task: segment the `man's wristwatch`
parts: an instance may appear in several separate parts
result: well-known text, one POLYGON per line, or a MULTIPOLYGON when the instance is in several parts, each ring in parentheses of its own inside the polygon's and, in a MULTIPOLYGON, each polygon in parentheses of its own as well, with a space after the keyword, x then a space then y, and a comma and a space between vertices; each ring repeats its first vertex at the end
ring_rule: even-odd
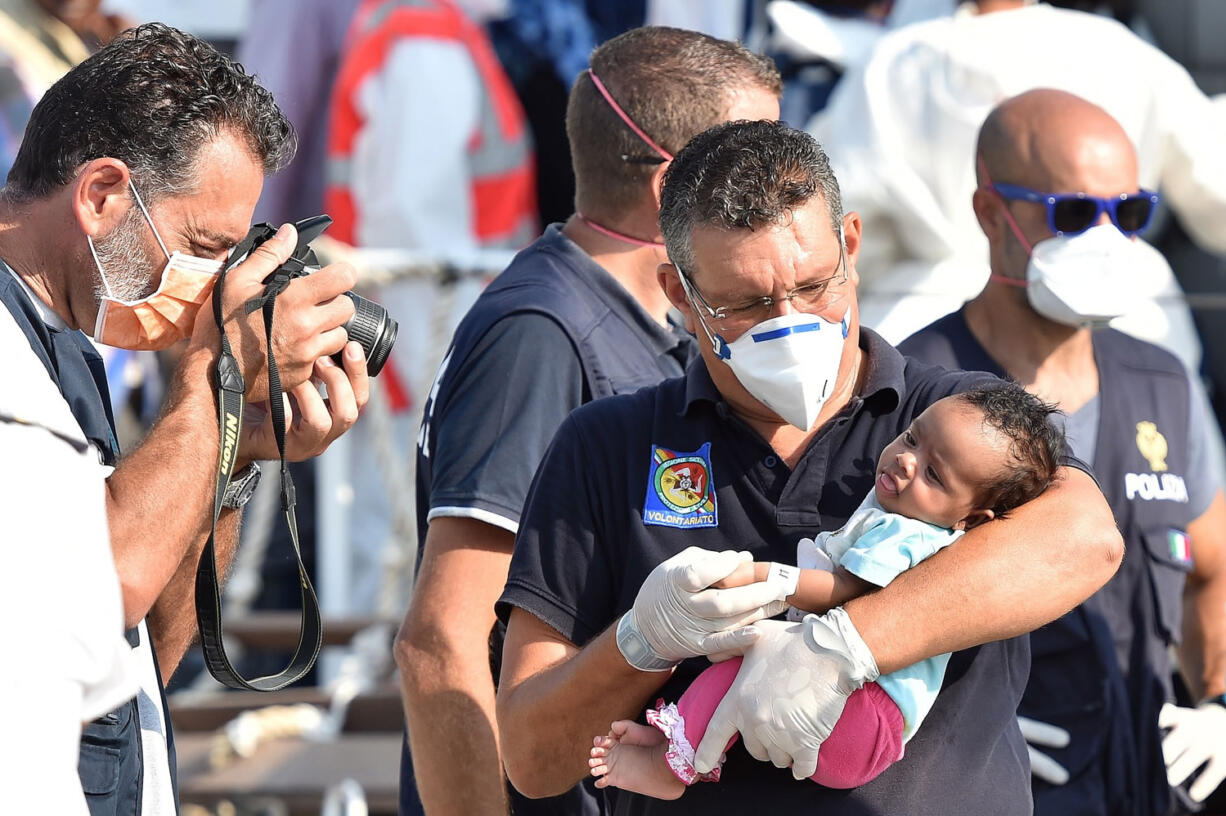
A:
POLYGON ((642 671, 665 671, 671 669, 676 662, 659 657, 654 651, 638 627, 634 619, 634 613, 631 609, 623 615, 618 624, 617 631, 617 644, 623 656, 631 666, 642 671))
POLYGON ((251 462, 245 468, 234 475, 228 485, 223 497, 222 506, 231 509, 241 509, 250 499, 254 493, 259 482, 261 474, 261 469, 258 462, 251 462))
POLYGON ((1202 706, 1208 704, 1216 704, 1226 709, 1226 692, 1206 699, 1201 704, 1202 706))

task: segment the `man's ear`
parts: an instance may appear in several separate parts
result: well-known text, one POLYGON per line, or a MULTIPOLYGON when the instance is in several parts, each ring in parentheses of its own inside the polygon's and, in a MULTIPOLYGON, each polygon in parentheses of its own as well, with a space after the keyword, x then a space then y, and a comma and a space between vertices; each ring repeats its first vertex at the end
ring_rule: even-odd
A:
POLYGON ((685 328, 692 333, 696 332, 697 327, 692 306, 685 295, 685 291, 679 277, 679 272, 676 266, 671 263, 663 263, 657 266, 657 278, 659 283, 672 305, 678 309, 684 319, 685 328))
POLYGON ((108 156, 88 161, 77 174, 70 187, 72 211, 75 219, 84 233, 92 238, 111 231, 134 204, 129 194, 130 180, 130 171, 123 161, 108 156))
POLYGON ((862 220, 857 212, 852 211, 845 214, 843 220, 843 237, 849 274, 853 285, 858 286, 859 280, 857 262, 862 243, 862 220))
POLYGON ((981 187, 975 190, 972 197, 972 206, 980 227, 991 243, 998 243, 999 233, 1004 227, 1004 221, 999 196, 992 190, 981 187))
POLYGON ((664 177, 672 161, 665 161, 658 165, 651 175, 650 182, 656 210, 660 209, 662 197, 662 190, 664 182, 664 177))
POLYGON ((955 524, 953 530, 969 530, 983 523, 993 520, 996 517, 994 511, 990 509, 974 509, 967 516, 955 524))

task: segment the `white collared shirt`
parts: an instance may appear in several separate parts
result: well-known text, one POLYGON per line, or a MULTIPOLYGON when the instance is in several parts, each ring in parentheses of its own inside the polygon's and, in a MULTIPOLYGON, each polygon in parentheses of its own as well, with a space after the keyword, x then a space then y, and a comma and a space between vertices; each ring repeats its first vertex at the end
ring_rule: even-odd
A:
MULTIPOLYGON (((0 540, 6 544, 0 577, 0 650, 22 658, 23 669, 2 674, 0 691, 17 720, 9 728, 20 735, 21 750, 0 763, 0 787, 19 799, 4 806, 15 813, 87 813, 77 771, 81 726, 137 696, 144 766, 143 814, 175 813, 166 741, 165 716, 145 622, 138 625, 140 644, 134 649, 125 640, 122 597, 110 546, 104 484, 113 469, 101 464, 97 450, 89 445, 68 405, 9 311, 0 307, 0 381, 22 385, 0 389, 0 414, 23 422, 0 421, 0 447, 9 466, 0 468, 0 540)), ((8 265, 0 264, 19 284, 47 326, 63 330, 66 325, 8 265)))

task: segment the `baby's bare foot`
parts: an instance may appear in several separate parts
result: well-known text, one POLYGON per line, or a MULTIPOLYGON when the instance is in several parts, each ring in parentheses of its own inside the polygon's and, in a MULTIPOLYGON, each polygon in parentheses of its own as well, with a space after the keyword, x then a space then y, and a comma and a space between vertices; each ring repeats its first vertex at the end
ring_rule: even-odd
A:
POLYGON ((686 785, 671 772, 665 756, 668 747, 666 737, 656 728, 624 720, 613 722, 609 735, 594 738, 589 761, 590 773, 597 778, 596 787, 601 788, 611 786, 661 799, 676 799, 684 792, 686 785))

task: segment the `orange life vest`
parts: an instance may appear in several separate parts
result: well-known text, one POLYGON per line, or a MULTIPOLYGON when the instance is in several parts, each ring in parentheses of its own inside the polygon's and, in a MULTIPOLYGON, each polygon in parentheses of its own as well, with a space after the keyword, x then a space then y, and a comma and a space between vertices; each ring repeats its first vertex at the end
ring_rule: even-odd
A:
MULTIPOLYGON (((356 246, 362 203, 353 196, 351 166, 355 140, 366 122, 356 103, 358 91, 365 79, 382 69, 390 51, 398 41, 414 38, 455 41, 466 47, 480 78, 479 120, 467 143, 469 178, 456 182, 471 184, 472 220, 477 247, 519 249, 535 238, 538 233, 534 159, 531 138, 519 100, 484 32, 448 0, 363 0, 351 24, 332 96, 325 207, 333 222, 329 235, 356 246)), ((390 364, 381 376, 393 411, 404 411, 411 405, 410 392, 390 364)))
POLYGON ((382 68, 390 50, 400 39, 415 38, 451 40, 466 46, 481 79, 479 121, 468 141, 469 183, 472 189, 473 222, 477 247, 519 249, 537 236, 534 160, 531 139, 519 101, 485 34, 449 0, 363 0, 352 23, 333 92, 325 205, 334 222, 329 234, 354 245, 362 204, 352 196, 350 167, 355 139, 365 123, 355 99, 363 80, 382 68))

